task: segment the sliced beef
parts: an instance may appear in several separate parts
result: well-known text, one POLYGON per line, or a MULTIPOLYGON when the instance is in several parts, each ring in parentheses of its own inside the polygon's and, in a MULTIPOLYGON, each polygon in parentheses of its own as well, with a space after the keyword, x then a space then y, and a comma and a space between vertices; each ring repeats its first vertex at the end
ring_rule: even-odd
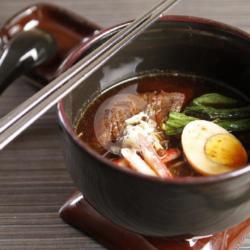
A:
POLYGON ((161 93, 151 92, 142 94, 144 99, 148 104, 146 110, 146 111, 150 116, 151 119, 153 119, 159 124, 166 118, 169 112, 174 111, 179 112, 181 109, 183 105, 185 100, 185 96, 183 93, 175 92, 170 92, 170 93, 163 91, 159 92, 161 93))
POLYGON ((100 107, 97 112, 95 120, 95 132, 99 142, 103 147, 107 149, 114 145, 122 134, 124 130, 125 126, 125 120, 142 111, 147 112, 150 116, 150 118, 155 120, 158 124, 163 121, 170 111, 180 111, 183 105, 185 99, 185 95, 181 93, 175 92, 170 93, 163 91, 159 92, 149 92, 138 94, 119 94, 112 97, 106 100, 100 107))
POLYGON ((97 112, 95 120, 95 128, 96 136, 102 146, 106 148, 117 141, 117 140, 122 134, 125 127, 125 120, 138 113, 145 109, 147 104, 145 100, 138 95, 134 94, 118 94, 105 101, 100 107, 97 112))

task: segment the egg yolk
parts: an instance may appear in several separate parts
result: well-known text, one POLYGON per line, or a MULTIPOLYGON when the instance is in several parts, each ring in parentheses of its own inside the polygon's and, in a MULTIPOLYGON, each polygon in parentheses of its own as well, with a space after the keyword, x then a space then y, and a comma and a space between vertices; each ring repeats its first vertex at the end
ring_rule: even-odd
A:
POLYGON ((242 166, 246 164, 248 159, 247 160, 248 157, 246 152, 243 146, 239 140, 237 138, 230 134, 224 133, 220 134, 217 134, 208 138, 208 139, 205 145, 205 152, 208 158, 213 161, 217 163, 221 164, 234 168, 242 166))

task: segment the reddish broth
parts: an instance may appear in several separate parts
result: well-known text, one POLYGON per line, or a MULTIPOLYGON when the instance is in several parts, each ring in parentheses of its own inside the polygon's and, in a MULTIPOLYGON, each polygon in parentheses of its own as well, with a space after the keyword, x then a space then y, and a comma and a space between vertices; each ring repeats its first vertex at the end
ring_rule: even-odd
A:
MULTIPOLYGON (((131 79, 121 82, 106 90, 102 94, 98 96, 86 107, 84 109, 76 127, 76 132, 81 139, 97 152, 107 158, 112 160, 117 159, 121 156, 112 153, 101 145, 98 139, 95 127, 97 127, 96 121, 100 120, 99 114, 100 109, 105 109, 118 95, 122 96, 139 95, 151 92, 158 94, 162 91, 169 92, 177 92, 185 95, 185 101, 182 109, 196 97, 206 93, 215 92, 219 93, 223 95, 230 96, 238 99, 243 97, 242 95, 223 84, 208 79, 195 76, 176 73, 162 73, 158 74, 150 74, 131 79)), ((182 159, 185 163, 180 166, 176 166, 175 164, 170 164, 168 167, 173 176, 196 176, 200 175, 192 169, 186 161, 184 156, 182 154, 182 159)), ((168 140, 170 148, 177 148, 182 150, 179 136, 169 136, 165 139, 168 140)), ((242 142, 249 153, 249 147, 248 142, 250 138, 249 133, 238 133, 237 136, 242 142)), ((123 102, 125 109, 134 108, 128 102, 123 102)), ((120 111, 124 107, 115 108, 120 111)))

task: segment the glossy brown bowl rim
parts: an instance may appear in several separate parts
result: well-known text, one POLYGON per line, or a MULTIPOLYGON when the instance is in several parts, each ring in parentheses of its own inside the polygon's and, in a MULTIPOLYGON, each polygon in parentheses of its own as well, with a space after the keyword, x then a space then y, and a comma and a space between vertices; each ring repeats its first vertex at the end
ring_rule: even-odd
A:
MULTIPOLYGON (((77 136, 65 111, 64 106, 64 102, 62 99, 57 106, 59 120, 63 127, 76 144, 83 150, 89 154, 89 156, 93 158, 103 164, 107 167, 124 174, 142 179, 146 181, 152 182, 164 185, 174 185, 183 186, 188 185, 207 184, 211 184, 229 180, 240 176, 246 174, 250 172, 250 164, 235 170, 221 174, 212 176, 181 177, 176 177, 172 179, 164 179, 157 177, 145 175, 131 170, 130 169, 120 168, 109 160, 103 157, 99 154, 86 143, 81 140, 77 136)), ((164 16, 160 18, 161 21, 170 22, 192 22, 192 23, 208 25, 217 29, 221 29, 221 31, 224 31, 245 40, 248 40, 250 43, 250 35, 246 32, 238 28, 216 21, 208 19, 198 17, 188 16, 171 15, 167 16, 164 16)), ((86 43, 82 44, 70 54, 63 64, 62 70, 66 69, 74 64, 77 57, 90 47, 97 41, 106 36, 115 32, 123 27, 129 23, 128 22, 103 30, 88 40, 86 43)))

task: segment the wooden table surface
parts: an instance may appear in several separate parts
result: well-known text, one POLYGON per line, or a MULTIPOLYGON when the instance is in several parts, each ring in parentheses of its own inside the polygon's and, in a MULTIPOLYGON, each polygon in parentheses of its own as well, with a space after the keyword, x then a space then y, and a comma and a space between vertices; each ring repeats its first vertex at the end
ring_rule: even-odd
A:
MULTIPOLYGON (((21 249, 29 250, 34 249, 104 249, 91 238, 63 223, 57 213, 59 208, 75 187, 65 167, 62 154, 55 109, 52 109, 10 145, 0 153, 0 250, 6 249, 10 250, 21 249)), ((104 27, 110 26, 133 18, 158 1, 155 0, 56 0, 48 1, 68 8, 94 21, 104 27)), ((250 0, 183 0, 168 13, 207 17, 240 27, 244 30, 250 32, 250 0)), ((34 88, 27 84, 27 79, 19 79, 0 97, 0 116, 2 116, 35 92, 34 88)), ((33 3, 40 2, 42 0, 0 0, 0 25, 17 11, 33 3)), ((250 249, 250 239, 247 239, 240 249, 250 249)))

